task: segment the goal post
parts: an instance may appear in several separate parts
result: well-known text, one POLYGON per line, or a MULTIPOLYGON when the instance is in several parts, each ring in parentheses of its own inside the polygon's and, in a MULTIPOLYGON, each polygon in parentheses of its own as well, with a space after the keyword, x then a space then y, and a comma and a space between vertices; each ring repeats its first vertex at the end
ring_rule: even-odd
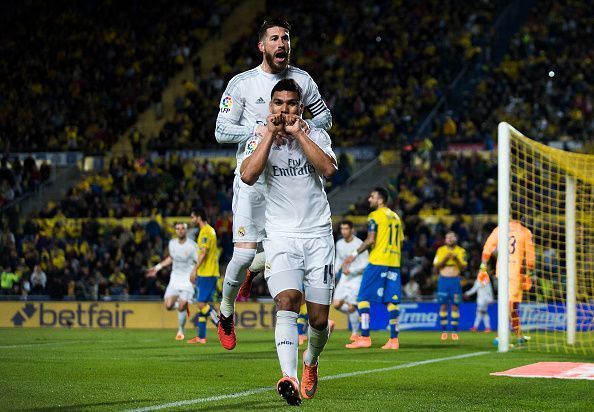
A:
POLYGON ((498 350, 505 353, 515 341, 515 336, 510 336, 510 296, 517 296, 520 287, 519 319, 522 334, 530 336, 529 349, 594 354, 594 156, 560 150, 529 139, 506 122, 498 124, 498 223, 499 229, 497 271, 498 279, 498 350), (510 223, 514 220, 529 230, 533 239, 534 261, 513 255, 515 249, 515 239, 510 238, 510 223))

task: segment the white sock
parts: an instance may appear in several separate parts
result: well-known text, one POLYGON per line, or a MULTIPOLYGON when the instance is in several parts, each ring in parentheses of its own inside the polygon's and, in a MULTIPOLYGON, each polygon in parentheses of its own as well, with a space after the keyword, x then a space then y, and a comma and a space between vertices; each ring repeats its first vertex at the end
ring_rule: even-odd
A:
POLYGON ((483 317, 485 328, 490 329, 491 329, 490 318, 489 314, 487 313, 486 312, 483 316, 483 317))
POLYGON ((329 329, 328 324, 324 330, 318 330, 309 325, 308 340, 308 348, 304 356, 304 363, 310 366, 315 365, 318 363, 319 356, 322 352, 328 340, 329 336, 329 329))
POLYGON ((354 334, 358 334, 360 333, 359 316, 358 312, 356 310, 353 312, 348 314, 350 323, 351 323, 352 333, 354 334))
POLYGON ((184 333, 185 324, 187 319, 187 311, 185 310, 181 311, 178 311, 178 317, 179 331, 183 333, 184 333))
POLYGON ((254 273, 258 273, 263 271, 265 267, 265 256, 264 252, 261 252, 256 254, 249 268, 250 271, 254 273))
POLYGON ((346 314, 350 313, 349 312, 349 305, 347 303, 343 303, 339 309, 338 310, 346 314))
POLYGON ((246 270, 253 260, 256 253, 255 249, 234 248, 233 256, 226 269, 223 285, 222 297, 220 307, 220 311, 225 317, 229 317, 234 313, 235 303, 241 285, 245 279, 246 274, 246 270))
POLYGON ((477 312, 475 318, 474 324, 474 328, 478 328, 482 319, 483 316, 482 315, 480 312, 477 312))
POLYGON ((282 373, 287 376, 297 379, 298 344, 299 342, 298 335, 297 322, 298 314, 294 312, 281 310, 276 313, 275 340, 276 348, 282 373))

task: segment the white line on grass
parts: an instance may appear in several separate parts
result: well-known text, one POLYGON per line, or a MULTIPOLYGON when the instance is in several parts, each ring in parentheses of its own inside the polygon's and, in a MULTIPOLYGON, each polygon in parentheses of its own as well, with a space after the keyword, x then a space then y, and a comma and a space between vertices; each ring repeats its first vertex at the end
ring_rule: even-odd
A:
MULTIPOLYGON (((325 381, 340 379, 369 374, 372 374, 414 367, 429 364, 478 356, 491 353, 484 351, 465 354, 441 358, 437 358, 406 363, 389 367, 351 372, 321 377, 320 380, 325 381)), ((160 410, 164 409, 217 401, 238 398, 252 395, 273 390, 276 390, 275 386, 268 386, 226 395, 221 395, 173 402, 130 410, 127 412, 144 412, 160 410)))

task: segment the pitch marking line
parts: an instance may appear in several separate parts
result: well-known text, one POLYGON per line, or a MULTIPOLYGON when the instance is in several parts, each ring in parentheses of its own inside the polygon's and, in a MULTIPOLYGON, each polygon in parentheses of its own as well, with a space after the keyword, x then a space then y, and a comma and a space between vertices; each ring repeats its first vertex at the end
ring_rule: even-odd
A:
MULTIPOLYGON (((441 358, 437 358, 406 363, 389 367, 374 369, 351 372, 321 377, 320 380, 325 381, 340 379, 369 374, 373 374, 414 367, 429 364, 467 358, 479 356, 492 352, 483 351, 441 358)), ((237 398, 248 396, 269 391, 276 390, 276 386, 268 386, 226 395, 222 395, 172 402, 163 404, 128 410, 128 412, 142 412, 155 411, 169 408, 180 407, 197 404, 237 398)))

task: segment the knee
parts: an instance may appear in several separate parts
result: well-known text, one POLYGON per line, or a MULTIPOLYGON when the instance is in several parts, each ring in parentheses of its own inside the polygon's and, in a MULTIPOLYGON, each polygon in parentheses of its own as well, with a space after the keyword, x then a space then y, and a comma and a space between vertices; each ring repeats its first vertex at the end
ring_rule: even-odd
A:
POLYGON ((283 291, 274 298, 277 310, 282 310, 291 311, 299 313, 301 304, 301 294, 297 291, 287 291, 283 291))
POLYGON ((197 305, 198 309, 202 309, 204 308, 206 304, 203 302, 197 302, 197 305))
POLYGON ((174 303, 167 303, 166 301, 165 306, 166 310, 170 311, 171 310, 174 308, 174 303))
POLYGON ((181 312, 186 310, 188 305, 188 302, 186 301, 181 301, 179 302, 178 311, 180 311, 181 312))

